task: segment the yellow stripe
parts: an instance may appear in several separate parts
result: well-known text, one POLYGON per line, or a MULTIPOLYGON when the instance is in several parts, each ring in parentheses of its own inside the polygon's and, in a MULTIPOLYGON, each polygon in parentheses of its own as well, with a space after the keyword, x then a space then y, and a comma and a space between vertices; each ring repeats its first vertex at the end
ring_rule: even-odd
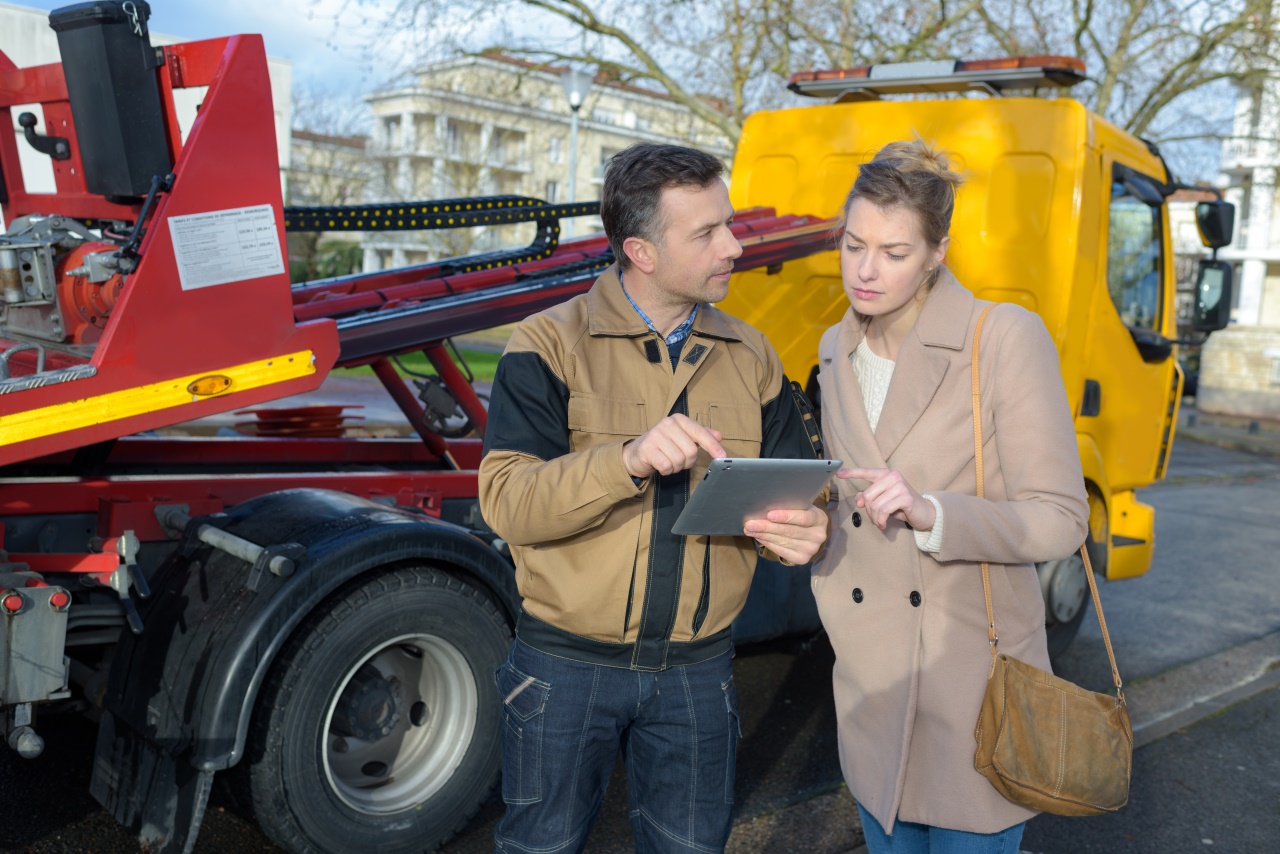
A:
MULTIPOLYGON (((0 445, 7 445, 111 422, 147 413, 170 409, 212 397, 221 397, 314 374, 313 352, 306 350, 273 358, 186 376, 8 415, 0 415, 0 445), (195 396, 187 388, 195 380, 218 373, 231 379, 231 385, 217 395, 195 396)), ((173 424, 186 419, 175 411, 173 424)), ((18 397, 16 393, 5 401, 11 401, 18 397)))

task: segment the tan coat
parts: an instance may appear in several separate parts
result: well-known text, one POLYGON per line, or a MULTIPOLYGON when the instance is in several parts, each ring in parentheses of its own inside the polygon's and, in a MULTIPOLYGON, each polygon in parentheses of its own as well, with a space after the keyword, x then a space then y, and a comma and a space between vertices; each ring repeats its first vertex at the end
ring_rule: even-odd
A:
POLYGON ((922 553, 905 523, 893 519, 883 533, 852 505, 864 481, 840 481, 833 536, 812 577, 820 614, 835 650, 834 686, 842 770, 853 796, 887 829, 896 818, 970 832, 995 833, 1035 815, 1005 800, 973 767, 974 728, 990 665, 979 562, 991 561, 992 592, 1001 651, 1048 669, 1042 596, 1033 563, 1070 555, 1085 539, 1088 510, 1072 420, 1053 343, 1039 317, 1013 304, 998 305, 987 317, 979 351, 987 499, 976 498, 970 365, 973 330, 983 306, 945 268, 901 350, 877 429, 872 433, 850 358, 865 332, 852 310, 824 335, 820 347, 821 404, 828 454, 850 466, 896 468, 917 491, 935 496, 943 507, 943 541, 939 554, 922 553))

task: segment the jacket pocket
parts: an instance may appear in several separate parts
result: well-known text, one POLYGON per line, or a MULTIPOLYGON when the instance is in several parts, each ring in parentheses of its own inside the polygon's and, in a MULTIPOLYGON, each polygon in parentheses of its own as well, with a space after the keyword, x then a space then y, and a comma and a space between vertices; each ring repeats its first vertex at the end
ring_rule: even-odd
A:
POLYGON ((990 569, 993 603, 997 627, 1002 643, 1011 648, 1045 625, 1043 596, 1035 569, 1028 565, 993 565, 990 569))
POLYGON ((502 719, 505 731, 502 754, 502 795, 505 802, 515 804, 531 804, 541 801, 541 782, 544 715, 552 685, 523 673, 507 662, 495 673, 495 680, 503 701, 502 719))
POLYGON ((760 405, 710 402, 706 421, 707 426, 720 432, 722 436, 722 444, 730 457, 753 458, 759 456, 762 442, 762 413, 760 405))
POLYGON ((637 437, 648 429, 645 401, 588 393, 572 393, 568 401, 567 424, 570 435, 570 446, 572 451, 578 451, 598 445, 637 437))

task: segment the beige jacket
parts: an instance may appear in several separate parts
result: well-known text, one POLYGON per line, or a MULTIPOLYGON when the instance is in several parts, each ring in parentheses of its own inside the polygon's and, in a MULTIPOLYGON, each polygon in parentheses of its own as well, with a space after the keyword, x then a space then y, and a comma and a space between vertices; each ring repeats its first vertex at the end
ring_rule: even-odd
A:
POLYGON ((854 797, 887 829, 898 819, 972 832, 996 833, 1035 814, 1004 799, 973 767, 974 729, 990 665, 979 562, 990 561, 993 601, 1002 652, 1048 669, 1043 603, 1034 563, 1070 555, 1085 539, 1088 515, 1085 488, 1055 346, 1038 316, 1012 304, 997 305, 987 317, 979 351, 987 499, 976 498, 970 361, 974 326, 983 307, 945 268, 902 348, 877 429, 871 432, 850 358, 865 332, 852 310, 822 337, 819 382, 828 455, 855 466, 898 469, 916 490, 938 498, 946 519, 940 553, 922 553, 906 524, 892 519, 883 533, 852 505, 864 482, 840 480, 832 539, 812 578, 820 613, 835 650, 834 686, 842 770, 854 797))
POLYGON ((670 530, 711 461, 704 450, 690 471, 633 482, 622 463, 622 446, 676 411, 722 433, 722 444, 731 457, 815 457, 814 448, 777 354, 758 330, 704 303, 673 367, 667 346, 631 306, 611 266, 585 294, 527 319, 517 327, 499 364, 492 392, 484 455, 479 472, 479 498, 484 519, 512 548, 523 607, 516 635, 542 651, 572 659, 651 671, 708 659, 730 648, 730 625, 747 600, 757 558, 754 540, 744 536, 678 536, 670 530))

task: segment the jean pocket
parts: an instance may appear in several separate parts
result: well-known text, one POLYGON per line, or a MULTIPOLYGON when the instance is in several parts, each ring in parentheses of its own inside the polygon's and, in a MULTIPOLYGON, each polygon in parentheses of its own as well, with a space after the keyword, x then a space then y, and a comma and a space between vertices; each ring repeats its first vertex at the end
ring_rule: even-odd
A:
POLYGON ((497 683, 503 702, 502 716, 504 731, 502 743, 502 791, 504 802, 515 804, 538 803, 541 799, 542 750, 545 708, 551 692, 551 685, 526 674, 508 663, 497 672, 497 683))
POLYGON ((724 802, 728 804, 734 803, 734 792, 736 773, 736 754, 739 742, 742 736, 736 689, 733 679, 731 678, 721 685, 724 696, 726 712, 728 718, 726 730, 726 750, 724 796, 724 802))

